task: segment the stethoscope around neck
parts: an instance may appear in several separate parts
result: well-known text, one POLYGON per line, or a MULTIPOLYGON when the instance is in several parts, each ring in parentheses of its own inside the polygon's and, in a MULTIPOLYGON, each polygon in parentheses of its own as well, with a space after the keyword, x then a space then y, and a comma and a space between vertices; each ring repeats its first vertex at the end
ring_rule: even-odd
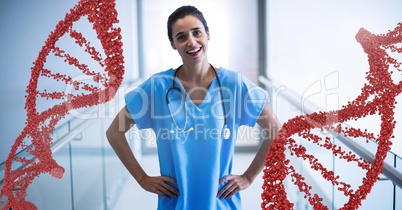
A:
MULTIPOLYGON (((174 124, 177 130, 170 130, 170 133, 174 134, 175 133, 187 133, 193 131, 194 129, 195 128, 191 127, 187 129, 188 113, 188 109, 186 101, 186 95, 183 91, 183 90, 178 87, 175 86, 176 82, 177 75, 182 65, 176 69, 176 70, 174 74, 172 85, 172 87, 168 89, 165 96, 166 98, 166 102, 168 106, 169 113, 174 124), (174 90, 175 90, 179 91, 181 95, 184 102, 185 115, 184 126, 183 128, 180 128, 176 122, 173 116, 171 109, 169 98, 169 93, 174 90)), ((223 110, 224 118, 224 123, 223 127, 221 131, 221 137, 224 139, 228 139, 230 136, 230 131, 228 127, 227 126, 227 115, 226 108, 224 104, 224 100, 223 96, 222 87, 220 81, 220 80, 214 67, 210 64, 210 65, 214 72, 217 80, 220 92, 221 104, 223 110)))

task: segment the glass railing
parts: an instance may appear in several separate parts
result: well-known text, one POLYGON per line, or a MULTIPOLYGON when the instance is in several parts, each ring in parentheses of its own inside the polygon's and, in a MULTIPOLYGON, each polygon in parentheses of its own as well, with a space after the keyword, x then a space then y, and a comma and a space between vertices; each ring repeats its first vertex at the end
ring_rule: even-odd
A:
MULTIPOLYGON (((48 174, 42 174, 33 180, 27 190, 26 200, 35 204, 38 209, 59 209, 63 210, 78 209, 112 209, 118 198, 125 181, 128 176, 128 172, 117 157, 107 141, 105 133, 107 128, 120 108, 123 103, 124 88, 116 95, 115 99, 106 104, 83 110, 81 115, 77 113, 63 122, 55 130, 51 135, 53 139, 53 143, 51 149, 53 153, 53 159, 66 170, 61 180, 52 177, 48 174), (96 117, 92 119, 88 119, 88 115, 94 113, 96 117)), ((35 158, 26 151, 22 150, 16 156, 34 160, 35 158)), ((0 165, 0 187, 2 187, 4 179, 4 163, 0 165)), ((18 170, 26 166, 13 161, 12 170, 18 170)), ((129 143, 133 146, 135 142, 135 138, 128 138, 129 143)), ((6 201, 7 197, 2 197, 1 200, 6 201)), ((0 209, 4 209, 1 205, 0 209)))
MULTIPOLYGON (((119 104, 115 100, 122 100, 123 92, 116 99, 105 105, 92 108, 88 113, 99 112, 101 117, 89 120, 78 117, 71 118, 56 129, 52 135, 54 142, 52 146, 53 157, 65 170, 64 176, 60 180, 44 174, 35 179, 28 189, 26 199, 34 204, 40 209, 112 209, 117 199, 123 185, 129 175, 108 143, 104 134, 115 113, 109 113, 112 104, 119 104), (107 110, 101 108, 109 107, 107 110)), ((390 152, 385 161, 384 172, 373 188, 370 194, 362 203, 361 209, 402 209, 402 202, 400 198, 402 194, 401 180, 402 160, 397 154, 390 152)), ((338 209, 346 202, 346 198, 328 182, 322 179, 320 175, 311 170, 308 164, 296 158, 291 158, 292 164, 305 177, 307 182, 313 186, 314 191, 324 198, 323 204, 332 209, 338 209)), ((357 167, 351 167, 351 164, 337 159, 328 151, 300 139, 299 143, 303 145, 329 169, 333 170, 353 186, 358 186, 361 182, 361 177, 365 174, 357 167)), ((297 115, 303 114, 297 104, 299 100, 296 95, 288 91, 284 91, 275 98, 275 104, 280 104, 280 107, 273 107, 282 123, 297 115)), ((295 204, 295 209, 312 209, 307 200, 290 181, 286 180, 286 187, 289 199, 295 204)), ((363 150, 359 152, 366 158, 374 155, 377 146, 375 142, 363 143, 353 146, 363 150)), ((340 137, 317 130, 316 134, 322 136, 330 136, 332 141, 346 150, 351 149, 349 143, 340 137)), ((127 139, 139 157, 141 145, 133 145, 142 141, 136 141, 133 135, 127 139)), ((270 82, 264 78, 259 79, 269 91, 270 82)), ((25 150, 16 154, 21 157, 32 158, 25 150)), ((4 176, 4 166, 0 164, 0 182, 4 176)), ((13 164, 13 171, 25 166, 13 164)), ((113 112, 118 112, 120 107, 113 112)), ((317 107, 311 108, 318 111, 317 107)))
MULTIPOLYGON (((383 172, 380 176, 380 180, 377 181, 366 199, 362 201, 361 209, 402 209, 402 199, 396 199, 402 197, 402 158, 390 150, 384 163, 383 172)), ((331 152, 310 142, 296 136, 291 136, 296 140, 299 145, 303 145, 307 150, 309 154, 313 154, 327 170, 333 170, 335 174, 340 176, 342 180, 349 184, 355 189, 362 183, 362 179, 367 171, 360 168, 355 163, 351 163, 334 156, 331 152)), ((301 173, 305 178, 306 183, 312 186, 311 192, 320 195, 323 199, 322 203, 330 209, 334 210, 343 207, 348 200, 346 196, 329 182, 323 179, 321 174, 311 168, 308 162, 290 155, 290 151, 287 151, 287 157, 291 162, 290 164, 296 167, 297 172, 301 173)), ((284 122, 298 115, 302 115, 323 110, 313 104, 305 102, 301 108, 301 97, 289 90, 279 92, 281 94, 270 94, 276 98, 272 98, 272 105, 280 121, 284 122)), ((350 151, 366 160, 370 162, 374 159, 378 144, 372 140, 366 143, 366 139, 350 139, 335 133, 321 131, 317 129, 311 132, 321 137, 330 137, 332 143, 338 145, 346 152, 350 151)), ((305 194, 299 192, 298 187, 294 185, 291 181, 286 179, 285 184, 289 199, 295 205, 295 209, 313 209, 308 200, 304 198, 305 194)), ((258 78, 263 86, 269 91, 280 86, 263 77, 258 78)))

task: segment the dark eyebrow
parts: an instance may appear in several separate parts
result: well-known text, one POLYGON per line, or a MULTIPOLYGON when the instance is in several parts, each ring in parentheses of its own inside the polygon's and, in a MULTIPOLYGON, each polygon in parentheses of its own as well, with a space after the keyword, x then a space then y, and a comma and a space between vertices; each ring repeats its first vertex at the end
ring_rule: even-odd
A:
MULTIPOLYGON (((192 28, 191 31, 200 30, 201 30, 201 27, 194 27, 196 28, 192 28)), ((177 37, 183 34, 184 34, 184 32, 180 32, 176 34, 175 37, 177 37)))

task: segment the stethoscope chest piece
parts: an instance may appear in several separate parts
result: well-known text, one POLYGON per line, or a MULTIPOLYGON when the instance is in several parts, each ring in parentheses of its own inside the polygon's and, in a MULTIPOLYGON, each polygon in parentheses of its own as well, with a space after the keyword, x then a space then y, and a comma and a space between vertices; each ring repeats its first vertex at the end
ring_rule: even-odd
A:
POLYGON ((225 127, 222 131, 222 138, 226 140, 227 139, 229 139, 230 135, 231 134, 230 129, 225 126, 225 127))

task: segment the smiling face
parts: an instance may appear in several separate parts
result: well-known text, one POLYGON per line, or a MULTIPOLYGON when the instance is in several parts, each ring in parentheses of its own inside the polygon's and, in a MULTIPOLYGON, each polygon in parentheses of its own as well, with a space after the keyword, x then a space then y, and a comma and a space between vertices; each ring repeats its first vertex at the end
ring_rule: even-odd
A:
POLYGON ((190 15, 183 17, 172 24, 172 35, 171 46, 176 49, 182 58, 183 63, 190 63, 195 64, 200 62, 207 61, 207 56, 208 42, 210 37, 208 31, 206 31, 204 26, 200 20, 197 17, 190 15))

